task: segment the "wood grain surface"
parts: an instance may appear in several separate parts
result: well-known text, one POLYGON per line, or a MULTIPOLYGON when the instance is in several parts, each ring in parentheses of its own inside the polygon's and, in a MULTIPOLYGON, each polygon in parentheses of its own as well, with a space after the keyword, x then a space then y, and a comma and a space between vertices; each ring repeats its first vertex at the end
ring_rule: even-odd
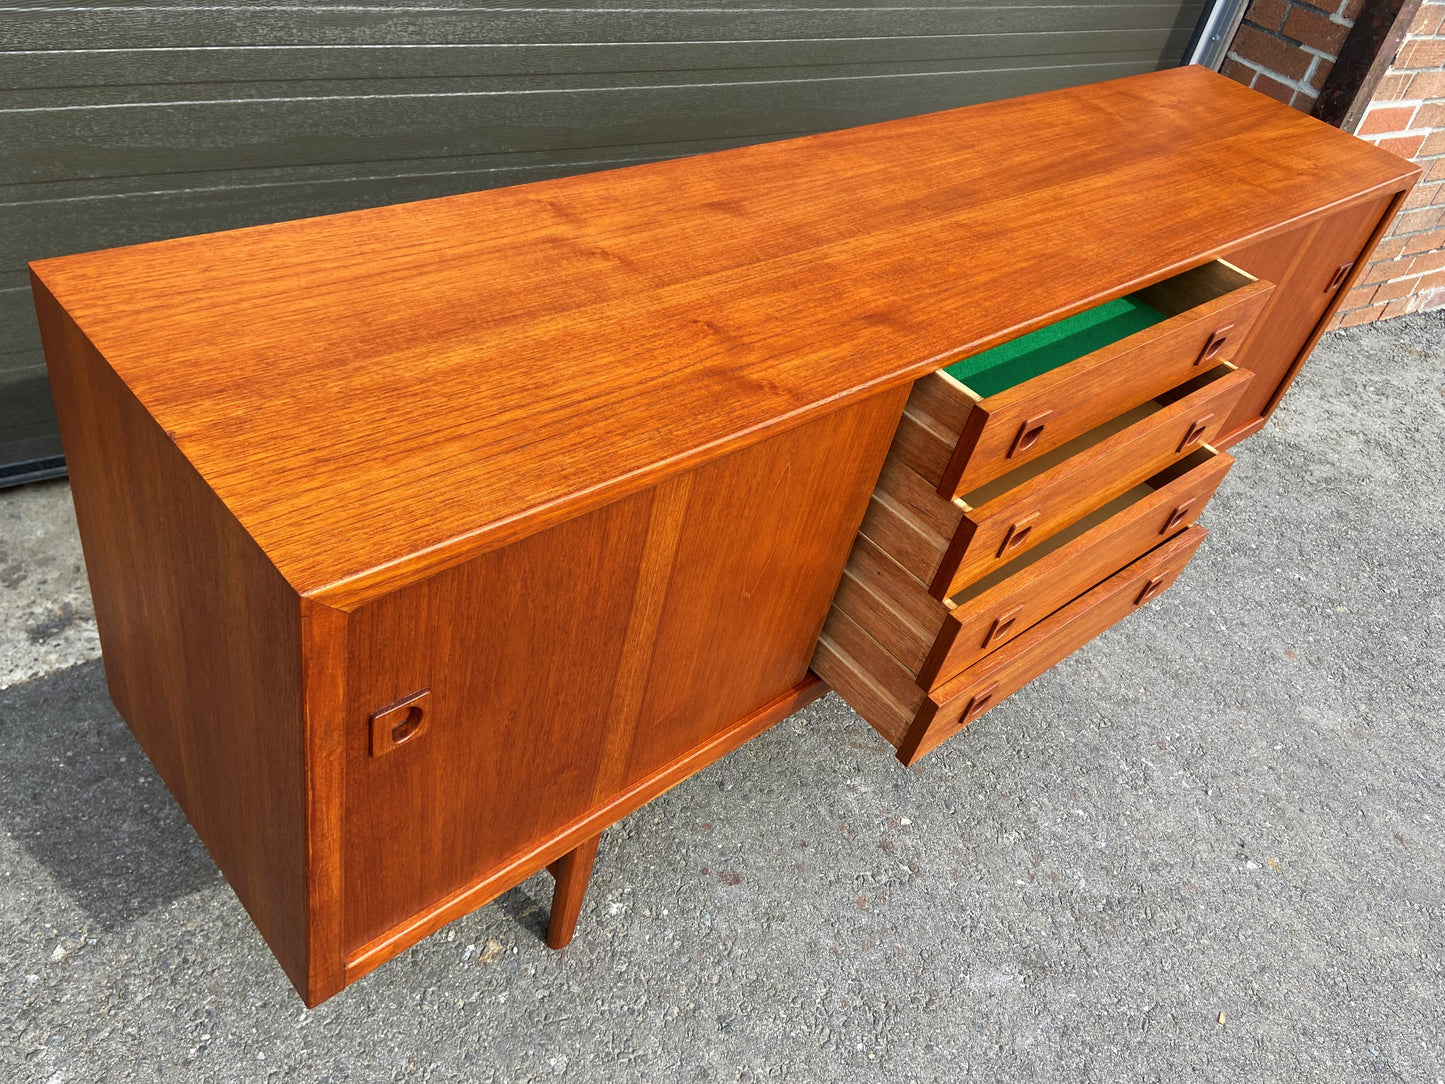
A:
POLYGON ((1226 423, 1221 443, 1231 443, 1236 432, 1268 416, 1319 335, 1327 316, 1347 292, 1354 275, 1340 282, 1332 282, 1342 265, 1363 263, 1362 249, 1394 201, 1388 196, 1361 202, 1308 225, 1265 240, 1231 254, 1230 258, 1250 273, 1278 284, 1253 334, 1234 355, 1235 362, 1257 373, 1259 378, 1246 390, 1226 423))
MULTIPOLYGON (((954 535, 929 587, 935 598, 945 599, 1010 560, 1023 554, 1074 521, 1207 444, 1220 432, 1223 421, 1242 393, 1253 381, 1253 373, 1225 364, 1150 401, 1153 411, 1127 428, 1074 453, 1062 463, 994 496, 989 487, 1009 483, 1009 474, 967 497, 989 497, 968 511, 954 535), (1017 543, 1016 525, 1023 525, 1028 533, 1017 543)), ((1031 466, 1048 462, 1048 455, 1036 459, 1031 466)), ((1059 454, 1071 448, 1065 444, 1051 454, 1059 454)))
POLYGON ((33 269, 296 590, 345 608, 651 485, 676 473, 1020 333, 1201 263, 1324 207, 1408 184, 1415 167, 1200 68, 1185 68, 779 143, 514 188, 45 261, 33 269))
POLYGON ((898 759, 910 767, 927 753, 1114 624, 1170 587, 1208 533, 1196 523, 1069 603, 997 651, 932 692, 922 704, 898 749, 898 759))
POLYGON ((304 991, 310 980, 311 909, 308 861, 311 809, 303 722, 302 601, 44 289, 37 291, 42 330, 72 475, 71 484, 111 699, 294 984, 304 991))
POLYGON ((339 723, 343 767, 340 859, 345 947, 353 957, 472 883, 489 880, 546 840, 684 762, 689 763, 743 721, 805 684, 813 649, 908 392, 900 386, 388 595, 351 612, 347 623, 348 709, 339 723), (365 721, 375 710, 429 687, 431 720, 425 732, 381 757, 371 754, 365 721))
MULTIPOLYGON (((940 492, 956 496, 999 477, 1115 416, 1199 374, 1201 353, 1217 332, 1225 328, 1221 346, 1208 363, 1232 360, 1240 343, 1246 341, 1274 286, 1268 282, 1253 281, 1218 260, 1139 292, 1134 295, 1170 318, 977 403, 963 429, 941 480, 940 492), (1033 441, 1026 450, 1014 450, 1022 430, 1028 426, 1033 441)), ((941 371, 919 381, 945 382, 950 378, 941 371)))

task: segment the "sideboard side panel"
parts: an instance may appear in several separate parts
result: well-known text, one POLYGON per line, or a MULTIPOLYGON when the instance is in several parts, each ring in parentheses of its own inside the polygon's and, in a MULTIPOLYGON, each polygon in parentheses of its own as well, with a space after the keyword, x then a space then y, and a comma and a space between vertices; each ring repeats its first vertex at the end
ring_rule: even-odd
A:
POLYGON ((263 553, 42 284, 35 283, 35 295, 112 700, 297 988, 305 993, 308 980, 305 787, 301 716, 299 599, 263 553))

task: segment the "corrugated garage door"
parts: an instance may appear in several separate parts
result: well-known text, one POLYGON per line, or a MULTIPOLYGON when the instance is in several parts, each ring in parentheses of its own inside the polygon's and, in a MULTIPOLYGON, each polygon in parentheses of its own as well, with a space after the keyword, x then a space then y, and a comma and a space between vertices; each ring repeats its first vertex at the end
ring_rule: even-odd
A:
POLYGON ((254 0, 219 7, 149 0, 143 6, 92 0, 84 6, 0 8, 0 466, 59 453, 24 267, 29 259, 522 182, 847 126, 1172 66, 1179 62, 1203 7, 1201 0, 1127 3, 1023 3, 791 0, 785 5, 684 6, 664 0, 628 0, 627 7, 581 2, 520 5, 504 2, 300 4, 254 0))

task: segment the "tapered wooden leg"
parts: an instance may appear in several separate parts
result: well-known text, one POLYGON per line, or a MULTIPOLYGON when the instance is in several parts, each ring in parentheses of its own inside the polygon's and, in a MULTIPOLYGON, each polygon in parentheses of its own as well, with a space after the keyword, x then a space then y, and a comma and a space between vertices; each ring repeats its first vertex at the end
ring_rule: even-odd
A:
POLYGON ((586 841, 574 850, 564 855, 549 867, 556 881, 546 939, 549 946, 555 949, 562 949, 572 940, 600 842, 600 835, 586 841))

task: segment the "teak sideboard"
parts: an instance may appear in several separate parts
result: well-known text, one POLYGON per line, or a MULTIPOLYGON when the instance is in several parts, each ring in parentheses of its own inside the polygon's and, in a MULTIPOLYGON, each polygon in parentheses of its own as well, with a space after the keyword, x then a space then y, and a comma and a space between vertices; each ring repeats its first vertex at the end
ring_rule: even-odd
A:
POLYGON ((305 1000, 315 1005, 428 934, 547 866, 557 875, 549 942, 567 943, 603 828, 835 686, 911 763, 1095 634, 1167 587, 1204 535, 1194 519, 1231 462, 1225 449, 1263 425, 1415 178, 1412 165, 1200 68, 1185 68, 837 132, 579 177, 36 262, 32 278, 113 700, 305 1000))

